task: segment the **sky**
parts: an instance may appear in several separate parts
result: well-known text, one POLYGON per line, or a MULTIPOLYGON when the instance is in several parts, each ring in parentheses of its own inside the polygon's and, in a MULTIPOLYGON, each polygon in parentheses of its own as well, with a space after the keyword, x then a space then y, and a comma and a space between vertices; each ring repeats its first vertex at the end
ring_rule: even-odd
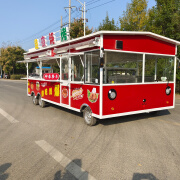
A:
MULTIPOLYGON (((60 28, 60 17, 63 16, 63 23, 68 23, 69 18, 68 14, 69 10, 64 8, 69 6, 69 0, 28 0, 0 0, 0 48, 3 43, 22 46, 21 47, 26 50, 34 47, 34 39, 47 35, 51 32, 57 32, 60 28)), ((86 4, 86 17, 88 20, 87 24, 89 28, 96 29, 106 16, 106 13, 108 13, 110 19, 114 18, 115 22, 118 22, 119 17, 123 16, 123 11, 126 11, 127 4, 132 2, 129 0, 85 0, 86 4)), ((78 7, 72 9, 71 19, 80 18, 82 14, 79 10, 81 4, 76 0, 71 0, 71 6, 78 7)), ((155 0, 148 0, 148 9, 155 5, 155 0)), ((82 0, 78 0, 83 3, 85 2, 82 0)))

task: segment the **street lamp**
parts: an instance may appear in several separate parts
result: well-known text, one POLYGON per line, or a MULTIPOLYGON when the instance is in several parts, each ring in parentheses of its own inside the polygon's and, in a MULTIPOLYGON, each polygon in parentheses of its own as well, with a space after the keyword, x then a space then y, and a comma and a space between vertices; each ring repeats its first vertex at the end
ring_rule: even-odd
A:
POLYGON ((84 18, 84 37, 86 35, 85 30, 85 25, 86 27, 85 22, 85 1, 84 4, 78 0, 77 1, 83 6, 84 18))

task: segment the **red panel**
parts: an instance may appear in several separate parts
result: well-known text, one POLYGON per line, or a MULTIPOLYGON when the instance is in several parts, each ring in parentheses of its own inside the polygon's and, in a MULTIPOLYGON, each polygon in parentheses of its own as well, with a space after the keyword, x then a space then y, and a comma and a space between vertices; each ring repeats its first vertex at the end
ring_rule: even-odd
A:
POLYGON ((104 42, 104 49, 108 49, 117 50, 116 47, 116 40, 123 41, 123 51, 131 51, 140 52, 153 53, 166 54, 175 55, 175 45, 173 44, 150 37, 142 35, 104 35, 103 44, 104 42))
POLYGON ((64 104, 69 105, 69 86, 62 86, 61 89, 61 95, 62 101, 60 101, 64 104))
POLYGON ((42 98, 58 103, 60 103, 60 83, 56 82, 39 81, 37 80, 29 80, 28 83, 28 94, 31 94, 31 92, 34 92, 36 96, 39 92, 40 93, 42 98))
POLYGON ((75 108, 80 109, 82 104, 86 104, 89 105, 93 113, 99 115, 99 86, 91 85, 87 85, 71 84, 71 107, 75 108))
POLYGON ((104 86, 103 89, 103 115, 107 115, 121 113, 135 111, 148 109, 165 107, 172 106, 173 106, 173 100, 174 84, 172 83, 168 85, 171 87, 171 93, 170 95, 166 95, 165 91, 167 86, 167 84, 161 84, 133 85, 122 85, 112 86, 114 85, 108 86, 104 86), (117 96, 115 100, 110 100, 108 97, 108 93, 110 89, 115 89, 117 93, 117 96), (143 103, 143 99, 147 99, 145 103, 143 103))

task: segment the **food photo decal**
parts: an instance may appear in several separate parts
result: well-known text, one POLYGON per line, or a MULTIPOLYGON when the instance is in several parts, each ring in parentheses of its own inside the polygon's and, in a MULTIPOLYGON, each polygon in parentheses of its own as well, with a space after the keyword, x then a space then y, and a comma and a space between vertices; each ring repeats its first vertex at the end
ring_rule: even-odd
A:
POLYGON ((83 93, 83 89, 81 88, 77 89, 74 89, 72 92, 72 96, 73 100, 78 100, 83 98, 84 94, 83 93))
POLYGON ((95 103, 98 99, 98 93, 96 93, 96 88, 93 88, 91 93, 90 90, 87 90, 87 95, 88 99, 91 103, 95 103))
POLYGON ((63 98, 67 98, 68 96, 68 89, 67 88, 63 88, 62 90, 62 94, 63 98))

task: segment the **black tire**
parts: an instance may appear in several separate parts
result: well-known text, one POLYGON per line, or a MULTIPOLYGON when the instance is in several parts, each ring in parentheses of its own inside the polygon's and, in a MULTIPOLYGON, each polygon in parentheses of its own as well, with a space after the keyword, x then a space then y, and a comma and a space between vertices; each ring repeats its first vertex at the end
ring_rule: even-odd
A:
POLYGON ((32 95, 32 100, 34 105, 38 105, 39 103, 38 99, 35 97, 35 94, 32 95))
POLYGON ((41 99, 41 96, 39 96, 39 106, 43 108, 45 107, 46 103, 46 102, 41 99))
POLYGON ((86 107, 83 112, 83 115, 85 123, 89 126, 93 126, 97 123, 97 119, 96 118, 92 116, 92 112, 90 108, 88 107, 86 107))

